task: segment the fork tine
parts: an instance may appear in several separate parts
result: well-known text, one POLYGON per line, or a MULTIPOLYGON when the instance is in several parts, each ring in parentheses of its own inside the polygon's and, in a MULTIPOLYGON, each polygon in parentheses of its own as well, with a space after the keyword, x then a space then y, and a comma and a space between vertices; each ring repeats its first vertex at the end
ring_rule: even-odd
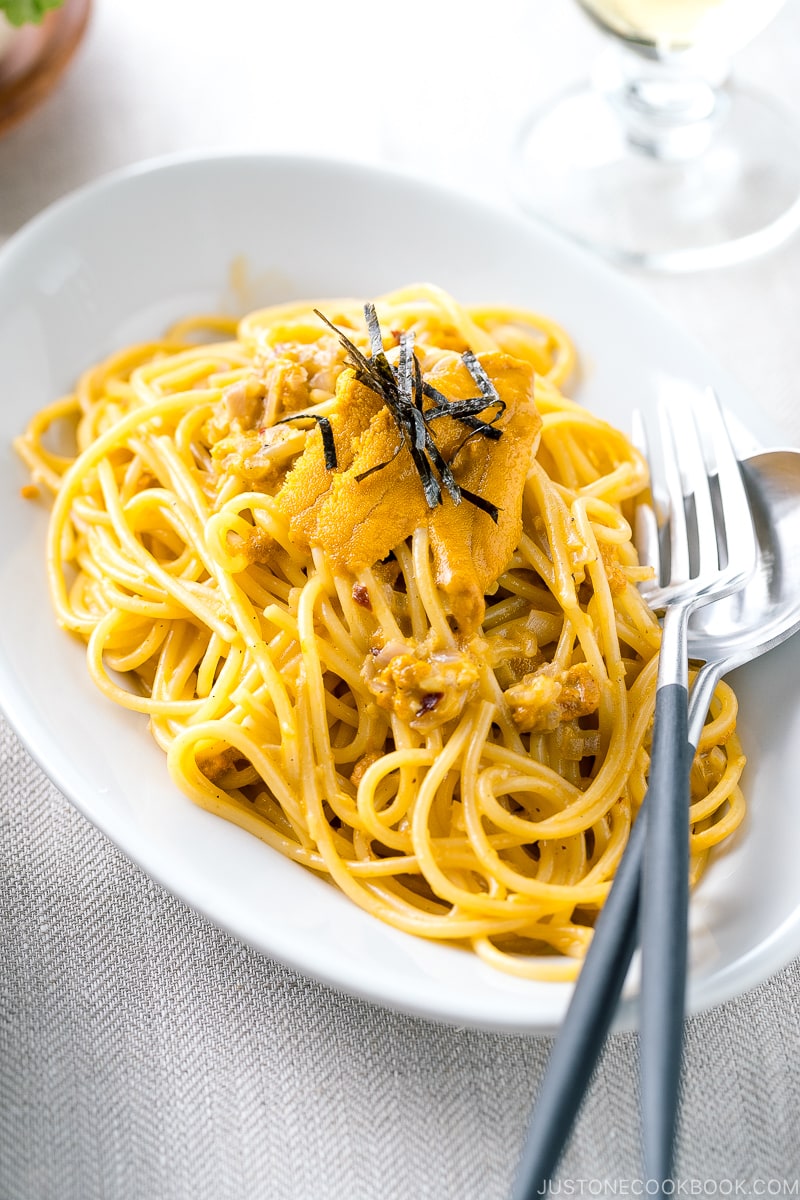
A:
POLYGON ((684 497, 688 498, 687 506, 691 509, 693 529, 687 535, 692 539, 689 549, 690 559, 694 550, 693 577, 702 578, 718 571, 721 564, 716 520, 712 498, 710 480, 694 406, 682 404, 667 410, 667 417, 672 428, 674 441, 679 448, 679 468, 681 472, 684 497))
MULTIPOLYGON (((634 542, 641 562, 653 568, 655 577, 651 585, 657 588, 663 581, 660 541, 657 515, 653 504, 639 498, 636 504, 635 515, 634 542)), ((632 429, 631 440, 650 466, 651 458, 646 429, 640 409, 634 409, 632 416, 632 429)), ((651 480, 651 497, 653 493, 653 485, 651 480)), ((650 590, 650 583, 645 590, 650 590)))
POLYGON ((716 392, 709 387, 706 394, 705 413, 711 438, 711 452, 715 461, 719 500, 720 519, 716 525, 724 535, 726 563, 725 570, 734 586, 748 576, 755 562, 757 553, 757 540, 749 501, 743 480, 740 466, 716 392))
POLYGON ((689 552, 689 538, 686 520, 684 485, 672 426, 666 406, 660 403, 658 412, 664 479, 667 493, 669 517, 670 584, 687 582, 691 576, 691 568, 689 552))
POLYGON ((660 446, 658 456, 652 456, 641 415, 635 418, 636 442, 650 464, 655 495, 659 474, 669 517, 659 538, 653 531, 654 517, 648 513, 646 504, 636 516, 635 543, 642 559, 657 567, 660 584, 645 586, 643 592, 657 609, 670 601, 693 598, 696 605, 725 597, 745 582, 756 560, 757 544, 750 508, 735 449, 716 394, 709 388, 701 401, 660 403, 657 411, 660 446))

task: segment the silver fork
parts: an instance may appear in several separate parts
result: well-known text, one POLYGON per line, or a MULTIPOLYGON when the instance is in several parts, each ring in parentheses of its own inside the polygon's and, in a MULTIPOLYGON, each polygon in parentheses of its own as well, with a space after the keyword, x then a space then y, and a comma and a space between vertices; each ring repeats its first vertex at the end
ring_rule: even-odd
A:
POLYGON ((663 539, 639 541, 641 555, 654 566, 660 587, 644 590, 652 607, 665 609, 658 674, 649 781, 640 914, 642 969, 640 1020, 640 1066, 643 1152, 646 1179, 671 1180, 672 1156, 679 1091, 688 949, 688 841, 689 773, 694 753, 688 731, 688 621, 695 608, 733 593, 746 583, 756 564, 757 541, 741 471, 715 394, 708 393, 702 411, 660 407, 661 446, 668 511, 668 576, 664 578, 663 539))
MULTIPOLYGON (((668 518, 659 532, 654 512, 643 506, 635 537, 641 560, 655 566, 655 579, 644 591, 652 607, 664 610, 648 792, 602 912, 537 1097, 516 1180, 513 1200, 529 1200, 542 1194, 556 1166, 610 1027, 636 941, 641 886, 642 987, 640 1040, 643 1152, 647 1180, 656 1179, 662 1187, 670 1177, 679 1087, 687 961, 689 772, 694 751, 688 740, 688 620, 695 608, 733 593, 746 582, 756 563, 757 543, 748 501, 735 452, 716 397, 708 392, 696 421, 695 411, 687 406, 660 409, 663 472, 651 461, 652 475, 663 478, 668 518)), ((650 460, 643 424, 638 419, 635 439, 650 460)))

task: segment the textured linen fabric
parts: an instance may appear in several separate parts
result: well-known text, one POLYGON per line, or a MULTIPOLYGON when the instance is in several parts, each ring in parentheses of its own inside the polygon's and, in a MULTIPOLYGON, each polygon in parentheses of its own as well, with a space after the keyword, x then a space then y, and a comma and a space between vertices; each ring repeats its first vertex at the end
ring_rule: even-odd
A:
MULTIPOLYGON (((550 1042, 439 1027, 342 996, 247 949, 155 885, 66 802, 0 722, 0 1200, 505 1200, 550 1042)), ((459 0, 458 5, 405 0, 402 7, 352 0, 276 5, 263 0, 97 0, 88 39, 56 94, 0 142, 0 240, 65 192, 117 166, 164 152, 204 147, 323 153, 403 164, 438 180, 502 202, 507 150, 522 113, 586 71, 601 41, 575 5, 561 0, 459 0), (353 52, 360 37, 381 51, 360 56, 357 70, 336 69, 337 46, 353 52)), ((800 962, 755 990, 688 1023, 684 1098, 676 1170, 676 1195, 800 1195, 800 962)), ((689 277, 638 277, 637 283, 729 366, 760 407, 800 446, 799 237, 776 252, 741 267, 689 277)), ((642 1195, 635 1038, 612 1036, 552 1189, 564 1195, 642 1195)), ((800 0, 790 0, 774 24, 737 58, 739 73, 800 114, 800 0)))
MULTIPOLYGON (((549 1050, 550 1040, 486 1034, 434 1025, 339 995, 247 949, 151 882, 61 797, 3 723, 0 741, 0 1199, 5 1200, 371 1200, 502 1200, 507 1197, 532 1098, 549 1050)), ((795 963, 763 986, 688 1023, 684 1100, 675 1180, 721 1189, 795 1181, 800 1175, 800 963, 795 963)), ((635 1034, 611 1037, 552 1190, 640 1185, 635 1034)))

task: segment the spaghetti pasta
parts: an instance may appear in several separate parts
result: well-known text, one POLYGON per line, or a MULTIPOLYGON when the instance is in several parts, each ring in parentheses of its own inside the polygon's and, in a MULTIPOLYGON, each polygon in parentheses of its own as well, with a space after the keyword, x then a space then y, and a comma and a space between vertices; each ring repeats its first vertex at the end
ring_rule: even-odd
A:
MULTIPOLYGON (((240 321, 203 317, 181 322, 160 342, 128 348, 84 373, 75 392, 36 415, 16 445, 37 483, 55 494, 47 546, 49 584, 58 621, 86 642, 89 673, 109 699, 147 717, 176 785, 194 802, 260 836, 270 847, 329 879, 358 905, 407 933, 470 947, 490 965, 528 978, 569 979, 579 966, 645 792, 660 629, 635 585, 644 577, 631 542, 631 504, 647 485, 646 464, 624 435, 562 394, 576 358, 568 335, 546 318, 510 308, 466 308, 435 287, 420 284, 384 296, 371 307, 338 300, 288 304, 254 312, 240 321), (50 430, 65 422, 74 430, 74 453, 62 456, 49 447, 50 430)), ((744 816, 735 696, 720 683, 692 770, 692 879, 744 816)))

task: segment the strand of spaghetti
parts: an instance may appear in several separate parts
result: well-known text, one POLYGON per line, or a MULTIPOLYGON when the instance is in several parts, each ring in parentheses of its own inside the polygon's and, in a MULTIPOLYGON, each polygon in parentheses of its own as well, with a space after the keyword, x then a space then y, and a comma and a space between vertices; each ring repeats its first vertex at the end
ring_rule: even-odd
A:
POLYGON ((738 709, 738 702, 735 694, 729 684, 722 681, 716 686, 714 708, 718 707, 718 711, 705 725, 697 747, 698 753, 703 753, 715 745, 727 743, 735 728, 738 709))
POLYGON ((166 336, 170 341, 183 342, 196 332, 204 333, 208 332, 221 333, 232 337, 236 335, 238 319, 215 313, 208 314, 202 313, 175 321, 167 330, 166 336))
POLYGON ((315 608, 322 593, 322 582, 318 576, 309 580, 300 597, 298 608, 298 636, 303 659, 303 677, 302 690, 308 695, 311 713, 311 730, 316 753, 317 771, 321 780, 326 801, 335 812, 338 818, 355 828, 360 828, 358 809, 345 795, 338 784, 330 742, 330 732, 326 716, 326 709, 319 640, 315 632, 315 608))
MULTIPOLYGON (((496 348, 497 343, 483 327, 473 319, 469 312, 442 289, 430 284, 419 284, 393 292, 391 299, 391 309, 401 309, 408 304, 416 306, 421 302, 430 304, 434 311, 438 310, 441 315, 439 319, 444 325, 450 325, 459 331, 465 343, 478 353, 496 348)), ((388 324, 391 329, 393 314, 390 309, 388 324)))
POLYGON ((387 845, 397 848, 410 848, 412 844, 410 834, 399 833, 392 828, 394 817, 387 818, 386 812, 379 812, 377 792, 382 781, 395 771, 414 767, 429 767, 434 761, 435 753, 427 747, 390 751, 382 755, 365 770, 358 785, 357 804, 360 820, 364 829, 378 840, 385 840, 387 845))
POLYGON ((309 822, 309 829, 319 848, 332 879, 350 899, 390 924, 410 933, 434 939, 468 937, 492 930, 496 932, 511 932, 523 926, 526 918, 513 916, 498 920, 450 915, 439 917, 428 914, 421 914, 386 891, 365 887, 358 883, 336 851, 329 825, 323 814, 321 795, 314 762, 309 698, 305 688, 301 687, 298 697, 301 755, 301 776, 304 802, 309 822))
POLYGON ((320 623, 330 639, 317 639, 319 659, 354 691, 367 695, 361 675, 360 666, 364 656, 359 654, 357 646, 337 616, 329 598, 322 589, 320 595, 319 609, 320 623))
POLYGON ((433 631, 442 646, 455 646, 454 634, 447 620, 438 590, 435 585, 431 575, 430 554, 428 531, 426 526, 420 526, 414 531, 411 540, 413 567, 412 585, 416 588, 419 603, 424 610, 433 631))
POLYGON ((693 825, 700 822, 713 814, 731 795, 739 781, 745 764, 744 756, 740 753, 728 756, 723 774, 713 788, 701 799, 694 800, 690 808, 690 820, 693 825))
POLYGON ((137 410, 120 419, 115 426, 101 435, 82 452, 65 474, 55 500, 49 527, 47 545, 47 568, 52 600, 60 623, 66 628, 87 634, 92 631, 85 622, 74 623, 71 619, 61 565, 61 541, 72 501, 83 486, 88 474, 132 432, 142 427, 143 421, 157 420, 206 400, 220 398, 218 393, 210 394, 201 390, 166 398, 152 405, 145 417, 137 410))
MULTIPOLYGON (((621 512, 608 502, 601 499, 583 490, 572 506, 573 515, 580 514, 584 521, 591 524, 594 540, 620 547, 630 542, 632 534, 630 525, 621 512)), ((579 530, 586 527, 579 524, 579 530)))
MULTIPOLYGON (((465 714, 444 750, 431 767, 419 789, 412 820, 412 834, 414 850, 424 875, 437 894, 468 910, 475 909, 501 914, 508 908, 505 901, 497 903, 482 894, 472 893, 453 886, 437 864, 428 827, 428 819, 436 788, 451 765, 471 740, 480 747, 483 743, 479 737, 472 738, 477 717, 475 710, 471 708, 465 714)), ((507 886, 512 878, 511 888, 521 894, 517 905, 523 897, 557 906, 559 902, 571 904, 601 900, 609 889, 603 885, 589 889, 543 885, 533 878, 524 879, 515 872, 497 872, 496 877, 507 886)), ((485 854, 485 846, 481 845, 480 862, 493 855, 485 854)))
MULTIPOLYGON (((476 786, 477 766, 474 756, 479 753, 484 740, 487 722, 491 722, 491 712, 484 711, 477 719, 484 726, 484 739, 476 736, 472 744, 469 776, 465 771, 463 779, 463 803, 467 830, 477 858, 485 865, 487 874, 501 881, 510 891, 524 895, 545 898, 556 905, 560 899, 564 906, 572 908, 576 903, 601 903, 608 890, 608 885, 601 883, 592 885, 571 883, 565 884, 542 884, 539 880, 524 876, 508 866, 490 844, 483 826, 478 801, 478 790, 476 786)), ((575 832, 583 831, 577 827, 575 832)))
MULTIPOLYGON (((504 745, 513 751, 524 755, 525 749, 522 739, 514 724, 500 684, 495 675, 485 664, 481 672, 480 687, 481 698, 492 703, 495 709, 495 721, 502 736, 504 745)), ((536 770, 535 761, 528 755, 528 760, 536 770)))
MULTIPOLYGON (((228 603, 228 611, 234 619, 238 632, 255 656, 266 682, 271 685, 284 739, 288 773, 292 776, 296 773, 296 735, 291 705, 282 682, 265 648, 255 616, 245 603, 240 592, 224 573, 220 573, 223 593, 228 603)), ((160 581, 167 591, 226 641, 231 641, 235 635, 206 605, 201 604, 166 572, 154 563, 151 556, 133 536, 119 505, 110 468, 107 462, 100 462, 98 470, 106 506, 120 540, 134 559, 160 581)), ((189 512, 180 508, 181 502, 174 499, 171 520, 182 514, 185 525, 192 526, 192 518, 189 512)), ((180 464, 169 453, 167 457, 173 478, 181 474, 180 464)), ((97 644, 93 641, 91 667, 94 676, 98 678, 97 644)), ((181 490, 193 497, 195 509, 201 513, 203 506, 191 487, 181 490)), ((205 559, 202 535, 199 527, 194 542, 205 559)), ((131 707, 135 707, 130 700, 120 701, 131 707)), ((166 711, 155 707, 149 711, 166 711)), ((214 567, 212 561, 203 564, 214 567)), ((188 540, 192 534, 184 532, 188 540)))
MULTIPOLYGON (((176 736, 168 752, 168 764, 170 772, 183 789, 204 807, 213 811, 220 807, 233 808, 220 788, 216 787, 200 770, 196 761, 196 748, 205 741, 211 744, 223 742, 237 748, 255 767, 268 789, 276 797, 298 836, 310 833, 307 817, 294 795, 293 789, 278 765, 238 723, 223 718, 190 726, 176 736)), ((253 822, 246 810, 242 812, 228 813, 229 819, 237 820, 238 815, 247 818, 246 828, 252 828, 253 822)))
POLYGON ((402 572, 403 577, 412 637, 419 642, 423 641, 428 631, 428 625, 423 601, 415 581, 414 564, 414 558, 407 545, 403 543, 395 549, 395 556, 402 572))
MULTIPOLYGON (((580 962, 576 959, 546 959, 540 956, 533 960, 524 958, 520 955, 506 953, 498 949, 489 938, 472 938, 471 944, 474 951, 483 962, 497 970, 526 979, 534 979, 552 982, 571 982, 576 978, 580 968, 580 962)), ((546 942, 548 933, 552 934, 548 926, 541 922, 531 926, 528 931, 534 939, 546 942)))
MULTIPOLYGON (((96 468, 107 512, 111 518, 114 531, 121 545, 131 560, 139 566, 141 570, 159 583, 166 593, 196 617, 201 623, 210 627, 226 641, 233 641, 238 632, 235 626, 220 618, 208 602, 203 600, 180 580, 162 567, 135 536, 120 503, 112 468, 108 460, 102 460, 96 468)), ((176 515, 180 515, 180 502, 175 498, 176 515)))
MULTIPOLYGON (((596 527, 588 513, 594 506, 592 500, 582 497, 575 501, 572 507, 572 515, 579 533, 590 554, 586 563, 586 571, 592 586, 592 597, 587 606, 587 615, 598 635, 590 641, 593 650, 596 645, 601 659, 600 664, 592 664, 596 679, 605 677, 624 683, 625 669, 621 659, 620 648, 616 630, 616 614, 608 576, 598 546, 596 527)), ((582 648, 586 649, 582 641, 582 648)))
MULTIPOLYGON (((508 344, 502 333, 503 326, 516 325, 533 329, 535 333, 544 333, 553 348, 550 352, 551 364, 546 372, 542 372, 554 386, 559 386, 571 376, 575 368, 576 360, 574 345, 561 326, 551 319, 541 314, 515 308, 481 307, 471 309, 473 320, 479 325, 490 330, 499 343, 505 348, 508 344)), ((519 338, 514 345, 518 348, 522 343, 519 338)))
POLYGON ((119 614, 112 610, 96 624, 90 636, 87 648, 87 664, 90 675, 100 690, 110 699, 119 705, 137 712, 175 717, 189 715, 197 711, 203 702, 197 699, 185 700, 159 700, 149 696, 136 695, 128 690, 114 683, 109 677, 104 666, 104 654, 106 638, 114 631, 120 620, 119 614))
MULTIPOLYGON (((524 833, 529 842, 559 838, 581 832, 590 827, 603 817, 619 795, 619 788, 613 789, 611 803, 604 796, 604 789, 620 778, 620 763, 611 758, 609 769, 610 780, 602 775, 611 757, 611 753, 587 790, 576 799, 566 801, 558 814, 540 821, 525 820, 513 814, 502 815, 497 805, 490 805, 490 788, 496 782, 492 776, 481 777, 481 802, 496 823, 511 832, 524 833)), ((620 738, 624 745, 618 746, 618 758, 625 753, 625 741, 634 746, 640 745, 652 717, 657 660, 653 658, 642 671, 632 690, 629 710, 634 714, 627 738, 620 738)), ((497 759, 499 755, 498 747, 486 747, 487 756, 497 759)), ((514 760, 505 755, 506 760, 513 764, 514 760)), ((518 791, 521 785, 518 781, 515 786, 518 791)))
MULTIPOLYGON (((206 567, 215 579, 228 614, 235 627, 235 634, 213 614, 206 613, 205 617, 188 603, 188 611, 193 611, 228 642, 238 634, 256 661, 273 699, 281 731, 287 772, 293 779, 297 773, 297 734, 293 708, 282 679, 274 664, 263 639, 259 620, 243 591, 213 556, 213 546, 209 546, 202 533, 203 522, 208 519, 207 506, 200 490, 188 474, 184 465, 167 444, 159 440, 166 465, 183 501, 191 504, 196 520, 201 522, 195 543, 206 567)), ((137 558, 142 557, 137 544, 133 551, 137 558)), ((158 577, 158 567, 153 573, 158 577)))
POLYGON ((14 447, 28 467, 35 482, 46 485, 54 494, 58 491, 64 473, 72 462, 72 458, 49 450, 43 445, 43 439, 56 422, 75 416, 79 411, 78 399, 73 395, 68 395, 44 408, 32 418, 24 434, 14 440, 14 447))
POLYGON ((713 825, 701 832, 690 832, 690 847, 693 855, 699 855, 711 848, 730 836, 740 825, 745 816, 746 808, 743 794, 739 788, 735 787, 726 798, 728 805, 728 812, 722 815, 717 815, 713 825))
POLYGON ((358 573, 358 582, 365 588, 371 610, 384 638, 389 641, 402 642, 403 635, 400 629, 388 603, 382 587, 376 578, 373 571, 367 568, 358 573))
POLYGON ((129 673, 135 671, 142 666, 155 655, 167 634, 169 625, 167 621, 161 620, 152 624, 149 630, 141 638, 136 638, 132 647, 125 653, 113 653, 106 649, 105 658, 110 668, 117 673, 129 673))

